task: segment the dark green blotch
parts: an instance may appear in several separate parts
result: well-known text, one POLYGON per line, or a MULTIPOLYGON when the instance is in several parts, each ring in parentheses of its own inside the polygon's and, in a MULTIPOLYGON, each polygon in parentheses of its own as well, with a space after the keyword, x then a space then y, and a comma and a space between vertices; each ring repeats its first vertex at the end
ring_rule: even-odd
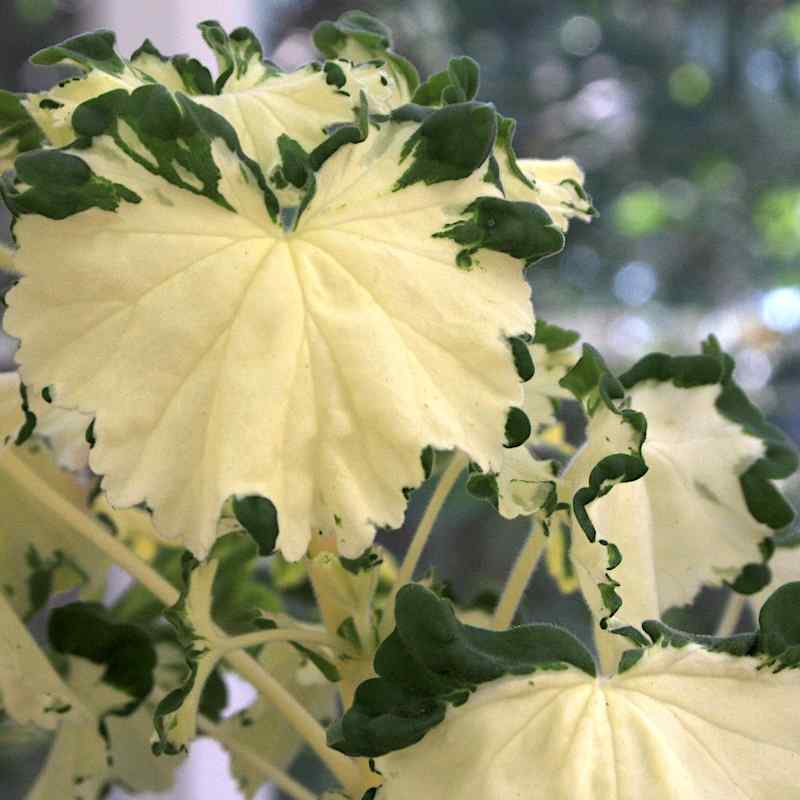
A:
POLYGON ((476 499, 489 502, 497 509, 499 502, 499 489, 496 474, 491 472, 485 473, 479 471, 468 476, 465 487, 468 493, 476 499))
POLYGON ((617 673, 622 674, 626 672, 633 667, 640 661, 644 654, 644 650, 640 649, 631 650, 625 651, 622 655, 619 662, 617 673))
POLYGON ((775 591, 762 607, 759 616, 759 647, 762 652, 776 661, 780 667, 800 668, 800 581, 783 585, 775 591))
POLYGON ((450 86, 451 82, 450 76, 448 70, 444 70, 431 76, 417 88, 412 98, 412 103, 417 105, 433 107, 442 105, 442 94, 446 88, 450 86))
POLYGON ((768 586, 772 579, 772 574, 768 565, 763 563, 749 563, 744 566, 737 577, 731 582, 726 582, 732 590, 740 594, 747 595, 751 595, 756 593, 768 586))
POLYGON ((569 348, 577 342, 580 338, 580 334, 576 331, 562 328, 554 324, 538 319, 536 323, 535 333, 533 342, 544 346, 548 352, 558 351, 569 348))
POLYGON ((329 61, 324 64, 324 70, 326 77, 326 83, 334 86, 338 89, 342 89, 346 83, 346 76, 341 66, 335 62, 329 61))
POLYGON ((94 447, 96 443, 95 430, 95 423, 96 419, 94 417, 87 427, 85 434, 85 441, 89 444, 90 448, 94 447))
POLYGON ((75 61, 87 69, 96 68, 114 75, 121 75, 125 70, 125 64, 115 49, 116 36, 111 30, 100 30, 95 32, 78 35, 59 44, 39 51, 32 56, 30 60, 33 64, 47 66, 57 64, 66 59, 75 61))
POLYGON ((442 91, 442 103, 451 104, 469 101, 475 98, 478 92, 480 81, 480 69, 478 63, 468 56, 463 56, 455 58, 451 58, 448 64, 448 73, 451 84, 442 91))
POLYGON ((508 341, 511 347, 513 357, 516 370, 519 377, 522 382, 526 382, 534 376, 535 372, 535 365, 530 350, 526 341, 519 337, 509 337, 508 341))
POLYGON ((642 627, 653 642, 677 648, 681 648, 689 644, 698 644, 712 652, 718 652, 740 657, 756 654, 758 634, 754 633, 737 634, 726 637, 719 637, 701 634, 690 633, 673 628, 657 620, 648 620, 642 623, 642 627))
POLYGON ((27 391, 27 387, 24 383, 20 382, 19 386, 21 407, 24 415, 24 422, 17 434, 14 442, 17 447, 27 442, 34 433, 37 423, 37 416, 29 407, 27 391))
POLYGON ((257 495, 252 495, 240 498, 235 497, 233 501, 233 508, 235 516, 244 529, 251 535, 258 545, 259 553, 263 556, 271 554, 274 550, 279 531, 277 511, 274 504, 267 498, 257 495))
POLYGON ((534 263, 561 250, 564 244, 564 235, 540 206, 531 203, 511 201, 489 196, 476 198, 462 213, 467 218, 451 225, 435 235, 440 238, 449 238, 465 248, 464 253, 471 255, 481 248, 491 249, 525 261, 526 266, 534 263))
POLYGON ((137 203, 141 201, 140 197, 123 185, 114 183, 93 173, 86 163, 79 157, 59 150, 37 150, 19 155, 15 163, 18 181, 29 186, 21 190, 16 182, 6 181, 3 186, 4 198, 11 211, 17 216, 27 213, 41 214, 52 219, 59 220, 92 208, 115 211, 122 201, 137 203))
POLYGON ((55 650, 61 653, 81 657, 105 666, 103 681, 129 695, 132 699, 122 713, 130 713, 149 695, 154 686, 153 671, 156 665, 156 653, 148 635, 142 628, 124 623, 120 624, 114 621, 109 610, 99 604, 77 602, 52 610, 48 627, 49 641, 55 650))
MULTIPOLYGON (((0 148, 21 153, 36 149, 46 144, 46 138, 38 125, 30 115, 22 102, 23 97, 0 89, 0 148)), ((44 108, 46 100, 40 101, 40 107, 44 108)))
POLYGON ((451 603, 418 584, 410 584, 401 588, 396 598, 396 629, 379 647, 374 660, 374 667, 378 677, 362 683, 357 689, 352 707, 329 729, 328 744, 346 755, 374 757, 414 744, 444 719, 448 704, 459 705, 465 703, 480 684, 508 675, 527 675, 542 669, 562 669, 571 665, 593 676, 595 672, 594 660, 581 643, 565 630, 549 625, 525 625, 502 631, 495 631, 464 625, 456 618, 451 603))
POLYGON ((78 107, 73 116, 73 125, 79 135, 90 142, 93 137, 106 134, 113 138, 118 148, 136 163, 180 188, 208 198, 230 212, 234 209, 219 190, 221 174, 212 156, 212 141, 219 138, 238 156, 241 169, 253 177, 262 192, 266 209, 272 219, 277 220, 278 203, 258 164, 243 152, 234 128, 220 115, 180 93, 173 95, 160 84, 146 84, 129 94, 121 89, 91 99, 78 107), (124 122, 132 128, 148 152, 149 158, 130 147, 119 133, 119 122, 124 122), (202 186, 184 180, 178 166, 195 177, 202 186))
POLYGON ((356 119, 354 123, 347 123, 331 126, 328 130, 328 137, 309 154, 309 162, 313 171, 319 171, 323 164, 342 147, 349 144, 357 144, 366 140, 369 132, 369 118, 368 99, 363 89, 360 94, 359 106, 356 110, 356 119))
POLYGON ((340 556, 340 561, 344 569, 352 574, 356 575, 362 572, 372 570, 384 562, 379 553, 370 548, 360 556, 354 559, 350 559, 340 556))
POLYGON ((527 441, 532 432, 530 420, 522 409, 517 407, 512 407, 508 413, 505 428, 505 448, 512 448, 519 447, 527 441))
POLYGON ((448 106, 437 110, 426 117, 417 130, 406 142, 401 153, 401 162, 410 156, 413 163, 398 180, 394 188, 399 190, 420 181, 428 185, 451 180, 460 180, 468 177, 489 158, 493 150, 496 132, 496 115, 493 106, 472 101, 448 106))
POLYGON ((418 87, 412 98, 412 103, 424 106, 435 106, 446 105, 464 102, 474 99, 478 92, 480 76, 479 64, 467 56, 450 59, 447 70, 434 74, 418 87))

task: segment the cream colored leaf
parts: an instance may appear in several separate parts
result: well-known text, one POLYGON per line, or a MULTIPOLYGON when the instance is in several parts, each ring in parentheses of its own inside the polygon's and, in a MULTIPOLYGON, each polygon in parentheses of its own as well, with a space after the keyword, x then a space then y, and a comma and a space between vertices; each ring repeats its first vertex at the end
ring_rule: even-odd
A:
POLYGON ((45 572, 50 574, 51 590, 55 592, 80 587, 82 597, 89 600, 101 598, 104 587, 108 561, 106 557, 45 504, 41 500, 37 489, 42 485, 47 486, 72 505, 87 513, 86 498, 89 488, 69 473, 58 468, 48 450, 35 442, 21 447, 8 447, 0 453, 0 588, 20 616, 27 617, 45 597, 37 596, 38 588, 45 572))
MULTIPOLYGON (((644 619, 658 619, 665 609, 690 602, 703 585, 718 585, 725 579, 733 579, 745 564, 762 560, 758 544, 773 531, 755 520, 748 510, 738 477, 764 453, 764 442, 721 415, 714 404, 722 388, 717 384, 678 389, 671 383, 648 380, 634 386, 630 393, 630 406, 646 415, 648 426, 642 453, 649 472, 636 481, 618 484, 588 506, 588 514, 600 538, 610 541, 620 549, 623 561, 611 573, 624 604, 613 621, 638 626, 644 619)), ((587 483, 590 470, 607 454, 634 450, 635 440, 624 441, 630 428, 617 415, 602 407, 588 425, 587 443, 563 475, 569 496, 587 483)), ((605 548, 590 542, 576 523, 573 527, 571 555, 586 599, 598 618, 608 615, 598 588, 606 571, 608 558, 605 548)))
MULTIPOLYGON (((76 472, 86 469, 88 465, 89 446, 86 440, 86 431, 92 418, 77 412, 63 410, 43 399, 40 392, 34 391, 28 387, 27 394, 28 409, 37 417, 33 435, 45 442, 52 449, 54 457, 59 466, 76 472)), ((0 436, 7 444, 14 440, 23 426, 26 418, 22 405, 19 373, 15 371, 0 373, 0 436)))
POLYGON ((69 687, 75 696, 82 699, 88 711, 82 720, 63 717, 47 759, 27 800, 50 800, 66 796, 80 800, 98 800, 108 785, 119 785, 135 792, 168 790, 172 784, 174 771, 181 759, 159 758, 153 755, 149 742, 152 725, 152 711, 143 705, 131 715, 117 716, 109 711, 127 704, 131 697, 101 681, 105 667, 80 658, 69 658, 69 687), (98 725, 102 717, 107 736, 102 735, 98 725))
POLYGON ((22 406, 22 401, 20 393, 20 381, 18 373, 14 371, 0 373, 0 444, 5 445, 13 442, 25 422, 25 416, 22 406))
POLYGON ((88 100, 108 92, 121 89, 131 91, 144 83, 144 78, 127 68, 122 75, 115 75, 96 69, 90 71, 86 76, 62 82, 46 91, 27 95, 23 103, 27 111, 43 132, 49 144, 56 147, 64 147, 73 142, 76 136, 71 124, 72 116, 77 106, 88 100))
POLYGON ((66 410, 44 400, 40 392, 29 392, 28 400, 30 409, 36 416, 35 435, 45 441, 52 451, 57 464, 64 469, 79 472, 88 469, 90 447, 85 434, 91 422, 91 417, 76 411, 66 410))
POLYGON ((269 175, 279 160, 277 140, 281 134, 288 134, 309 151, 324 141, 327 128, 334 124, 355 121, 362 91, 366 93, 371 113, 387 114, 397 105, 397 85, 387 69, 373 63, 354 65, 347 61, 336 61, 346 80, 341 89, 328 81, 326 72, 311 64, 290 72, 256 80, 251 70, 246 81, 228 81, 220 94, 195 94, 189 91, 172 64, 144 52, 117 74, 95 68, 88 71, 83 77, 62 83, 44 92, 27 96, 24 105, 52 145, 64 148, 76 139, 71 118, 79 104, 108 92, 121 89, 130 92, 156 81, 172 91, 192 94, 195 101, 223 115, 234 128, 245 151, 259 162, 265 174, 269 175))
POLYGON ((67 796, 72 800, 98 800, 107 778, 107 750, 105 741, 97 729, 97 720, 80 726, 64 726, 57 732, 46 761, 25 800, 50 800, 54 798, 67 796), (70 794, 65 796, 66 786, 70 794))
POLYGON ((771 595, 777 586, 800 580, 800 546, 793 547, 777 547, 768 565, 772 574, 772 580, 770 584, 759 592, 748 598, 756 615, 764 603, 771 595))
POLYGON ((539 343, 531 343, 529 347, 535 366, 535 372, 532 378, 524 384, 524 402, 522 407, 536 431, 555 424, 554 401, 572 399, 571 393, 559 385, 560 381, 577 360, 577 353, 571 349, 549 350, 539 343))
POLYGON ((58 674, 4 597, 0 593, 0 691, 4 711, 19 725, 29 724, 56 731, 53 743, 42 771, 28 796, 29 800, 49 800, 66 796, 89 800, 96 800, 107 783, 117 783, 138 791, 167 789, 171 784, 176 761, 168 759, 155 759, 149 745, 149 736, 152 729, 152 715, 142 707, 130 716, 121 717, 105 714, 110 710, 126 705, 131 698, 101 681, 105 667, 79 658, 68 658, 69 676, 66 680, 58 674), (101 734, 98 721, 104 716, 108 741, 101 734))
POLYGON ((327 127, 335 123, 354 122, 362 91, 367 95, 370 113, 387 114, 394 108, 395 94, 385 71, 372 64, 356 66, 341 60, 337 63, 347 78, 345 89, 338 91, 326 81, 326 74, 317 68, 310 66, 273 78, 247 91, 198 96, 194 100, 222 115, 235 129, 245 152, 257 160, 267 175, 278 160, 277 139, 282 133, 288 135, 309 151, 324 141, 327 127))
POLYGON ((559 227, 566 232, 570 218, 574 217, 584 221, 590 221, 594 213, 591 201, 583 191, 584 173, 572 158, 563 158, 552 160, 528 159, 517 159, 516 164, 518 169, 533 186, 527 185, 512 167, 507 150, 498 147, 495 154, 498 160, 501 180, 507 197, 511 200, 535 203, 543 207, 559 227))
POLYGON ((45 654, 33 638, 6 598, 0 592, 0 694, 4 711, 16 722, 23 725, 32 724, 44 729, 54 729, 62 722, 84 722, 94 717, 81 700, 56 672, 45 654))
MULTIPOLYGON (((58 404, 97 415, 91 463, 115 507, 149 502, 158 530, 204 556, 214 541, 219 510, 230 495, 264 495, 276 503, 280 527, 278 546, 290 560, 303 556, 312 530, 335 533, 342 555, 357 556, 372 541, 375 526, 400 526, 406 505, 402 490, 423 480, 420 452, 425 447, 460 448, 485 469, 500 465, 506 412, 523 398, 505 337, 533 329, 529 292, 516 260, 484 248, 474 269, 456 267, 457 244, 447 238, 433 238, 478 196, 496 193, 479 171, 462 180, 392 190, 409 165, 399 155, 416 124, 387 123, 360 145, 342 147, 319 171, 317 192, 295 231, 288 234, 269 220, 260 194, 231 152, 217 139, 212 150, 221 172, 220 191, 238 214, 164 181, 121 155, 106 136, 79 155, 97 174, 119 181, 143 199, 111 213, 92 209, 60 221, 25 214, 16 225, 23 281, 10 293, 7 329, 23 341, 18 356, 27 382, 54 386, 58 404)), ((269 124, 264 113, 251 122, 269 124)))
POLYGON ((14 250, 5 245, 0 242, 0 269, 9 270, 14 270, 14 250))
POLYGON ((150 741, 153 728, 153 705, 149 703, 143 705, 129 716, 121 717, 112 715, 106 718, 110 742, 110 753, 112 768, 108 781, 135 793, 146 792, 166 792, 173 786, 175 769, 183 762, 182 756, 157 756, 153 754, 150 741))
POLYGON ((574 668, 500 680, 481 687, 464 705, 448 710, 446 719, 418 744, 377 759, 377 767, 386 779, 378 800, 477 798, 484 800, 612 800, 696 798, 706 800, 797 800, 800 796, 797 778, 800 756, 800 735, 795 712, 800 682, 800 672, 791 669, 777 674, 758 668, 758 660, 711 653, 691 644, 681 649, 653 647, 629 670, 610 678, 594 679, 574 668))
POLYGON ((504 518, 513 519, 520 515, 528 516, 542 510, 554 489, 554 464, 550 461, 537 459, 524 445, 506 451, 503 461, 503 465, 497 476, 498 492, 498 511, 504 518))

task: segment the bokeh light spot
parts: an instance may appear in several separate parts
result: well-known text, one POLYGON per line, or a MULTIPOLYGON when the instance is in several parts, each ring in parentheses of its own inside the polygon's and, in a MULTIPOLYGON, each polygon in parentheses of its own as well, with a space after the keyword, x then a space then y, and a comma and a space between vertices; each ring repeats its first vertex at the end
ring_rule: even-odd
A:
POLYGON ((708 96, 712 87, 711 77, 704 67, 696 63, 686 63, 676 68, 669 76, 668 85, 670 96, 678 104, 687 107, 693 107, 702 103, 708 96))
POLYGON ((652 298, 658 288, 658 280, 656 272, 652 265, 643 261, 631 261, 622 267, 615 275, 613 283, 613 289, 616 296, 627 305, 637 307, 645 304, 652 298))
POLYGON ((778 332, 788 333, 800 328, 800 288, 793 286, 778 288, 768 292, 763 298, 761 304, 761 319, 767 327, 778 332))
POLYGON ((586 16, 573 16, 562 26, 560 37, 562 48, 567 52, 575 56, 584 57, 589 55, 595 51, 602 41, 602 31, 599 25, 593 18, 586 16))
POLYGON ((617 200, 613 209, 613 220, 618 230, 625 235, 636 238, 656 232, 664 226, 667 220, 667 203, 659 191, 651 187, 643 187, 623 193, 617 200))

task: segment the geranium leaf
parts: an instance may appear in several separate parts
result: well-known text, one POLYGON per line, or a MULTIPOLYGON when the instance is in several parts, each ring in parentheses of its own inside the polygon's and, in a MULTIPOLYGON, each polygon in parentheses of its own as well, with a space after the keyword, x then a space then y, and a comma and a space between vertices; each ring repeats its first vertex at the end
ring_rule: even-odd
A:
POLYGON ((0 679, 3 710, 19 724, 34 724, 41 728, 52 729, 58 726, 64 717, 79 721, 89 719, 90 713, 80 700, 58 674, 4 596, 0 594, 0 679))
POLYGON ((782 526, 791 519, 792 511, 770 480, 787 475, 797 465, 794 453, 784 435, 766 423, 732 380, 733 361, 711 343, 700 356, 649 355, 616 381, 584 367, 567 380, 585 399, 597 394, 615 394, 629 407, 621 415, 644 412, 648 426, 638 445, 640 452, 600 458, 609 449, 608 442, 621 428, 606 402, 598 403, 588 430, 588 443, 565 472, 564 479, 574 490, 574 519, 592 539, 597 535, 611 538, 623 556, 611 579, 607 577, 606 556, 573 529, 572 553, 586 597, 600 619, 616 613, 615 625, 637 624, 640 619, 657 618, 665 609, 690 602, 702 586, 726 582, 747 593, 760 589, 770 575, 763 563, 773 554, 768 539, 772 531, 766 521, 782 526), (642 479, 616 485, 627 466, 639 462, 642 479), (703 536, 697 536, 697 518, 702 518, 703 536), (588 487, 577 488, 588 476, 588 487), (752 486, 744 476, 756 476, 752 486), (756 497, 756 484, 764 493, 756 497))
POLYGON ((471 796, 495 800, 533 795, 562 800, 607 800, 611 797, 668 800, 677 797, 722 797, 728 794, 761 800, 793 796, 796 790, 796 763, 800 748, 793 701, 800 687, 800 672, 791 669, 779 674, 759 669, 758 659, 710 651, 692 642, 677 648, 664 642, 648 649, 629 651, 618 674, 599 680, 572 667, 494 681, 480 687, 464 705, 447 707, 445 719, 419 743, 378 758, 375 765, 385 781, 375 797, 382 800, 420 796, 434 800, 471 796), (442 769, 442 764, 459 764, 458 769, 442 769))
POLYGON ((208 109, 152 86, 135 90, 124 102, 105 95, 89 103, 109 112, 111 134, 92 136, 82 149, 50 152, 67 159, 82 182, 68 185, 56 200, 48 187, 49 169, 32 170, 27 185, 9 190, 17 213, 18 268, 26 275, 8 296, 7 329, 23 341, 17 358, 32 384, 52 386, 57 404, 98 416, 91 462, 114 506, 148 502, 160 533, 186 543, 200 556, 213 544, 220 508, 231 495, 268 497, 275 505, 280 533, 276 545, 291 559, 302 556, 312 529, 336 533, 342 555, 356 557, 372 540, 374 524, 398 526, 406 506, 402 489, 418 485, 423 477, 419 454, 426 446, 459 447, 486 468, 500 462, 507 412, 520 400, 520 386, 507 338, 533 328, 527 287, 518 267, 563 241, 546 218, 514 209, 483 181, 480 160, 490 151, 494 115, 478 104, 448 106, 420 123, 388 121, 372 127, 363 143, 341 145, 318 169, 315 195, 289 234, 272 221, 258 169, 243 153, 230 126, 208 109), (461 156, 440 151, 438 114, 456 114, 465 125, 475 113, 485 122, 461 156), (459 246, 448 237, 462 215, 478 217, 486 232, 469 245, 481 269, 461 270, 457 265, 459 246), (71 303, 48 309, 60 280, 68 281, 71 303), (58 207, 36 206, 63 221, 27 211, 32 193, 58 207), (461 178, 446 180, 434 155, 447 158, 461 178), (70 214, 94 202, 86 187, 102 187, 101 207, 70 214), (168 157, 178 148, 193 149, 179 171, 168 157), (445 394, 435 387, 433 377, 457 388, 445 394), (492 219, 504 230, 502 238, 490 232, 492 219), (60 254, 57 263, 45 255, 55 246, 60 254), (433 402, 415 403, 421 392, 433 402), (316 399, 324 384, 327 401, 316 399))

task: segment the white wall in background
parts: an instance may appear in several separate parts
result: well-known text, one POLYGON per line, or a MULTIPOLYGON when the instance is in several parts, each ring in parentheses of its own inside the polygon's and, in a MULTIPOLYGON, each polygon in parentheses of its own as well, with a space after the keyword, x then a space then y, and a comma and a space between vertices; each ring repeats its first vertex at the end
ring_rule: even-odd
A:
POLYGON ((166 55, 188 53, 211 65, 209 53, 195 27, 198 22, 208 19, 216 19, 228 30, 240 26, 255 26, 262 18, 269 4, 254 0, 129 0, 96 0, 85 9, 87 28, 109 28, 117 33, 119 52, 127 56, 148 37, 166 55))

